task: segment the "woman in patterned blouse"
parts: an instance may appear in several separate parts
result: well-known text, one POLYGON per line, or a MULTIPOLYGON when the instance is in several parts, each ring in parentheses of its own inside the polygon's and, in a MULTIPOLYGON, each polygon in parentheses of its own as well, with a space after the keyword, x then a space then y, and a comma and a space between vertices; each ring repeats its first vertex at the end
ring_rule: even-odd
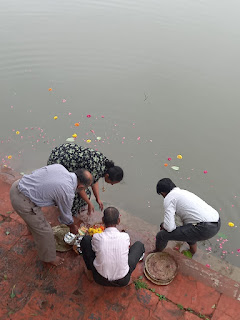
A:
MULTIPOLYGON (((119 167, 114 165, 114 162, 109 160, 100 152, 93 149, 88 148, 79 146, 75 144, 67 143, 54 148, 51 153, 47 163, 49 165, 57 163, 62 164, 65 168, 71 172, 73 172, 80 168, 86 169, 92 174, 94 181, 91 187, 94 195, 99 206, 102 211, 103 209, 103 204, 99 196, 99 185, 98 180, 103 177, 107 183, 111 184, 115 184, 119 182, 123 179, 123 170, 119 167)), ((78 214, 81 209, 87 205, 88 205, 88 214, 94 211, 94 207, 90 200, 91 192, 89 188, 85 190, 82 190, 80 195, 76 193, 72 209, 72 214, 74 215, 78 214)))

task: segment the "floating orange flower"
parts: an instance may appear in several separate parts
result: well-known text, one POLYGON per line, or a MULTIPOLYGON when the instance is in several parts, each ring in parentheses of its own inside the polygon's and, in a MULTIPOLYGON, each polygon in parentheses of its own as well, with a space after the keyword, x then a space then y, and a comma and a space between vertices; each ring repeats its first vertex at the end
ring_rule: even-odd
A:
POLYGON ((166 163, 163 165, 166 167, 169 165, 166 163))
POLYGON ((16 131, 16 134, 19 135, 21 133, 18 131, 16 131))
POLYGON ((8 159, 12 159, 12 156, 10 155, 9 154, 8 159))
POLYGON ((180 155, 177 155, 178 160, 179 159, 182 159, 183 158, 182 155, 178 154, 180 155))
POLYGON ((58 116, 54 116, 54 120, 57 120, 58 118, 58 116))
POLYGON ((75 134, 72 135, 73 138, 76 138, 77 136, 76 132, 75 134))
POLYGON ((52 91, 52 88, 49 88, 48 91, 52 91))
POLYGON ((79 123, 75 123, 74 126, 78 127, 79 125, 79 123))

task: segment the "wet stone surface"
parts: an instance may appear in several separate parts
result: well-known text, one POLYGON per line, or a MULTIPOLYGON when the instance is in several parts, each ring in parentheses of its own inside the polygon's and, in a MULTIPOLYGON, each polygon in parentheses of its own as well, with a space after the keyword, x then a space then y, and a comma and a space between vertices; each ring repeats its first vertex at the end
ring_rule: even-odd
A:
MULTIPOLYGON (((136 290, 133 282, 124 288, 118 288, 102 287, 88 280, 84 272, 84 263, 82 257, 71 251, 59 255, 65 259, 63 266, 57 267, 50 267, 38 260, 35 245, 32 237, 28 232, 25 224, 14 212, 4 213, 12 210, 9 200, 4 202, 0 223, 0 320, 10 319, 15 320, 35 319, 42 320, 51 319, 55 320, 64 319, 97 319, 102 320, 111 319, 128 319, 132 320, 151 319, 169 320, 173 319, 188 320, 198 320, 200 313, 215 320, 222 320, 237 319, 240 312, 240 303, 237 299, 240 293, 238 283, 235 282, 218 274, 214 274, 196 262, 189 260, 179 253, 168 250, 176 256, 180 267, 177 276, 169 286, 157 286, 147 280, 143 275, 144 262, 138 264, 132 275, 132 280, 138 280, 140 276, 149 288, 136 290), (193 312, 186 311, 189 307, 193 312), (225 295, 224 288, 228 289, 225 295), (161 299, 164 295, 166 300, 161 299)), ((132 242, 139 240, 146 244, 146 251, 149 252, 154 246, 154 240, 155 230, 147 227, 145 223, 136 218, 129 217, 123 213, 121 227, 130 233, 132 242), (136 226, 134 230, 130 230, 132 225, 136 226)), ((47 218, 53 225, 57 225, 57 209, 53 208, 46 213, 47 218)), ((4 179, 4 193, 1 193, 1 178, 0 181, 0 200, 9 191, 12 181, 7 183, 4 179)), ((95 219, 99 220, 101 213, 96 213, 95 219)))

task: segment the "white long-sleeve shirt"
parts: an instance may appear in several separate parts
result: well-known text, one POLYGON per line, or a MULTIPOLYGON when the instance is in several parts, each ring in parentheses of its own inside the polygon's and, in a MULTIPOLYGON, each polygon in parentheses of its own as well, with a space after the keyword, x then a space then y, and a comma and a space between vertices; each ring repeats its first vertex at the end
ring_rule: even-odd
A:
POLYGON ((120 232, 117 228, 113 227, 108 227, 101 233, 97 233, 93 235, 92 242, 92 248, 95 253, 96 257, 93 263, 95 267, 99 274, 110 281, 117 280, 121 279, 126 276, 129 270, 128 260, 128 256, 130 243, 130 238, 128 234, 124 232, 120 232))
POLYGON ((182 221, 184 225, 189 223, 210 222, 217 222, 219 219, 219 215, 217 211, 196 195, 186 190, 176 187, 168 193, 164 199, 164 210, 165 210, 163 227, 169 232, 173 231, 176 227, 175 218, 175 214, 179 216, 182 221))

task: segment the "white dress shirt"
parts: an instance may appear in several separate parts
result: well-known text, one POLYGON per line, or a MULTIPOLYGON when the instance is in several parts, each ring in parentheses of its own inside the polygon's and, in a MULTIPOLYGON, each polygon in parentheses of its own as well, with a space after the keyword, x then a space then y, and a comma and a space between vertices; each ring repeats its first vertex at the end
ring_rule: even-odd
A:
POLYGON ((92 248, 95 253, 96 257, 93 263, 95 267, 99 274, 110 281, 117 280, 124 278, 127 274, 129 270, 128 260, 128 256, 130 243, 130 238, 128 234, 124 232, 120 232, 117 228, 113 227, 108 227, 101 233, 97 233, 93 235, 92 242, 92 248))
POLYGON ((175 214, 179 216, 183 223, 183 224, 205 222, 217 222, 219 219, 219 215, 217 211, 200 198, 194 194, 186 190, 181 189, 176 187, 170 191, 164 199, 164 209, 165 211, 163 228, 170 232, 176 229, 175 219, 175 214))

